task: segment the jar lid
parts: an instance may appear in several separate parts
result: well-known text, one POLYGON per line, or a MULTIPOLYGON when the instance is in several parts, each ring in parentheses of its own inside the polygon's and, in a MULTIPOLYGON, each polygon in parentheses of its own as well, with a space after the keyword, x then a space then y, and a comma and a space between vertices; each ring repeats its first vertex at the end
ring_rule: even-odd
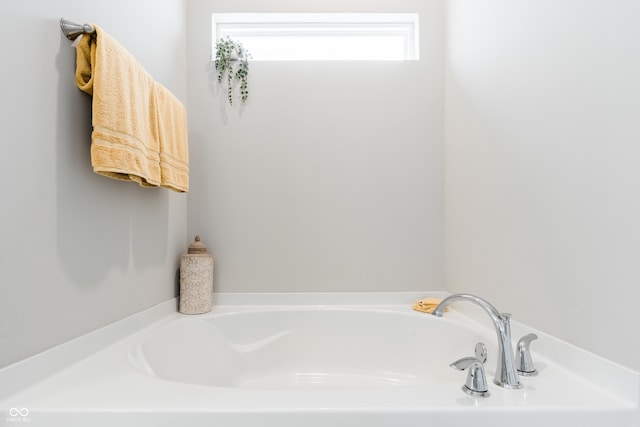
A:
POLYGON ((202 244, 199 234, 198 236, 196 234, 194 243, 191 244, 188 249, 188 253, 191 254, 202 254, 207 253, 207 249, 203 242, 202 244))

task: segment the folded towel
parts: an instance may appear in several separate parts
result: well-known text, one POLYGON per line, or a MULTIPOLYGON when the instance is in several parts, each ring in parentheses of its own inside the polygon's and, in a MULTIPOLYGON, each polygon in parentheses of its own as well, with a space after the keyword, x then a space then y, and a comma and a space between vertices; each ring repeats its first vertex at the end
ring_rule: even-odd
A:
POLYGON ((79 89, 93 96, 92 111, 93 130, 92 135, 91 158, 94 172, 116 179, 135 181, 144 187, 155 187, 162 185, 173 190, 183 192, 188 190, 188 159, 186 121, 184 108, 167 89, 156 83, 131 54, 99 27, 94 24, 95 32, 92 36, 85 35, 77 45, 76 80, 79 89))
POLYGON ((160 166, 161 186, 180 192, 187 192, 189 187, 188 145, 187 140, 187 125, 186 112, 183 106, 171 92, 158 83, 155 83, 158 117, 160 156, 160 166))
MULTIPOLYGON (((428 313, 432 313, 439 304, 440 304, 441 300, 433 297, 428 297, 428 298, 417 300, 413 303, 412 308, 417 311, 428 313)), ((445 308, 445 311, 448 311, 448 308, 445 308)))

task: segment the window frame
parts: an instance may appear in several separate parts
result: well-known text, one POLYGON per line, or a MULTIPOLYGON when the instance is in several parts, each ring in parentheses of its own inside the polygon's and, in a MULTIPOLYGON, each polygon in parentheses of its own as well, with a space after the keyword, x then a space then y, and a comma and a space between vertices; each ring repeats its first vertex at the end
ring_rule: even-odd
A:
MULTIPOLYGON (((376 58, 316 58, 320 60, 389 60, 394 61, 410 60, 419 60, 419 15, 415 13, 213 13, 212 18, 212 39, 215 41, 228 36, 242 43, 242 35, 273 37, 290 37, 294 38, 327 36, 346 37, 363 37, 372 38, 386 36, 403 37, 403 52, 402 57, 376 58)), ((317 59, 291 57, 279 58, 261 58, 257 55, 252 59, 260 61, 313 61, 317 59)), ((251 52, 250 46, 244 46, 251 52)))

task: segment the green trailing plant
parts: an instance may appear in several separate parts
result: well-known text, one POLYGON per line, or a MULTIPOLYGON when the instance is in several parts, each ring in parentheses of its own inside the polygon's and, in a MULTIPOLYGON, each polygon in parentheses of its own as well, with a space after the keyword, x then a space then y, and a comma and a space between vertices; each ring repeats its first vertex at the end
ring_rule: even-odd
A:
POLYGON ((228 38, 220 38, 216 43, 215 68, 217 72, 217 79, 220 84, 226 83, 227 98, 231 106, 233 104, 233 94, 234 80, 238 80, 241 83, 239 88, 240 92, 241 101, 244 105, 248 97, 248 78, 250 53, 240 43, 228 38))

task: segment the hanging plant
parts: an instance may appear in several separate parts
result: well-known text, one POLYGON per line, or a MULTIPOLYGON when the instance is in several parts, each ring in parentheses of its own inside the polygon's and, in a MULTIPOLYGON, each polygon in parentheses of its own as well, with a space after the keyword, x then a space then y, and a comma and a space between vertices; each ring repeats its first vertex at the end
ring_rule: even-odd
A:
POLYGON ((216 44, 215 68, 217 72, 217 80, 221 85, 225 81, 227 92, 227 98, 230 104, 233 105, 233 86, 234 80, 239 80, 241 101, 244 105, 248 97, 248 77, 250 53, 239 43, 228 37, 219 39, 216 44))

